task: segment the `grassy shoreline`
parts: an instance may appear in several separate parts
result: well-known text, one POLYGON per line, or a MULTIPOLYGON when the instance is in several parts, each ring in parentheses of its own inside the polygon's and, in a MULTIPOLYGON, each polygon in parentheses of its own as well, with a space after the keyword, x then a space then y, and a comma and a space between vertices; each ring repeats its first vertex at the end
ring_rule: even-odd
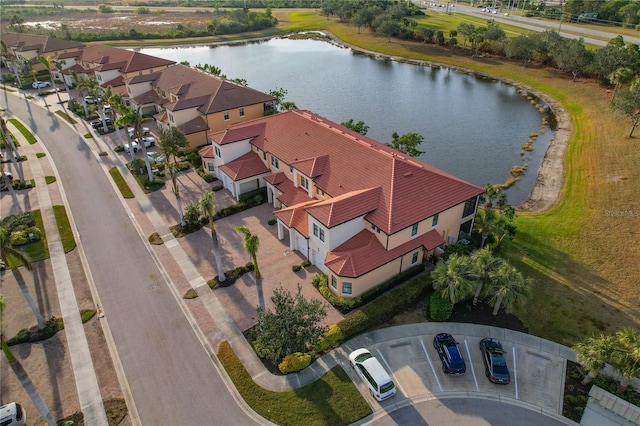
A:
MULTIPOLYGON (((633 244, 640 215, 638 161, 633 141, 627 137, 629 126, 621 116, 613 114, 608 107, 611 91, 586 78, 573 83, 570 76, 557 71, 533 66, 525 68, 522 64, 497 57, 473 58, 461 49, 451 50, 415 42, 378 37, 365 30, 358 33, 357 28, 320 15, 316 10, 274 10, 274 14, 279 20, 277 30, 231 37, 193 40, 198 44, 235 41, 280 35, 296 31, 322 30, 330 32, 343 43, 397 58, 405 58, 482 73, 531 88, 556 100, 569 115, 573 132, 564 159, 564 177, 562 193, 553 207, 543 212, 520 212, 517 221, 518 231, 515 239, 504 246, 503 254, 526 274, 535 278, 535 288, 531 302, 516 314, 524 321, 532 334, 568 345, 582 337, 600 331, 614 331, 623 326, 639 326, 640 289, 634 282, 639 273, 640 245, 633 244)), ((154 39, 153 46, 184 44, 188 41, 160 43, 154 39)))

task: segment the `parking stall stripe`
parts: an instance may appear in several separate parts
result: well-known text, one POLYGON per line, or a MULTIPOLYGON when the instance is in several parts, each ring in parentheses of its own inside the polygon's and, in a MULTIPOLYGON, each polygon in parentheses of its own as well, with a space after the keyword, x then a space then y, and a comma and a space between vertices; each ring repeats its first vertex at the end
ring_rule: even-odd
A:
POLYGON ((421 338, 421 340, 420 341, 424 352, 431 368, 437 383, 440 390, 440 391, 444 391, 441 385, 437 375, 434 367, 432 363, 425 347, 424 343, 421 338))
POLYGON ((514 375, 515 395, 515 400, 519 399, 518 394, 518 387, 517 376, 516 359, 515 346, 512 347, 513 361, 513 371, 514 375))
POLYGON ((466 338, 464 342, 467 354, 468 354, 469 365, 470 365, 475 384, 476 388, 476 391, 479 392, 479 388, 473 365, 471 358, 470 352, 468 346, 466 338))
POLYGON ((387 369, 393 377, 395 385, 402 393, 405 397, 408 397, 408 395, 401 386, 398 379, 397 378, 393 373, 393 371, 390 367, 383 355, 379 349, 377 349, 377 351, 380 357, 384 363, 387 369))

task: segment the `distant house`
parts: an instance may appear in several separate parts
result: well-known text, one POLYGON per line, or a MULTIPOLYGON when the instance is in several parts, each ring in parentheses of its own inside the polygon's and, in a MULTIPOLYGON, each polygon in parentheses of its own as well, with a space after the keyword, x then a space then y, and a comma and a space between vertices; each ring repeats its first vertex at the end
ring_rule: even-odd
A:
POLYGON ((4 33, 0 37, 6 48, 2 53, 2 60, 3 64, 14 72, 19 71, 25 61, 30 61, 33 65, 33 69, 37 71, 43 71, 44 67, 38 60, 39 56, 55 58, 62 54, 79 51, 83 46, 79 43, 47 36, 43 36, 18 33, 4 33))
POLYGON ((241 194, 260 187, 266 187, 269 202, 273 204, 278 222, 278 238, 288 240, 289 249, 298 251, 328 276, 331 290, 341 297, 356 297, 403 271, 419 264, 446 244, 451 244, 470 235, 478 202, 482 189, 308 111, 289 111, 233 125, 224 130, 210 133, 211 149, 202 148, 203 160, 237 199, 241 194))
POLYGON ((65 61, 61 71, 67 83, 71 86, 75 85, 74 76, 95 76, 97 83, 103 87, 111 86, 114 92, 126 95, 126 90, 124 81, 133 77, 151 74, 175 64, 175 62, 129 50, 97 44, 86 47, 79 51, 62 53, 56 58, 65 61))
POLYGON ((208 143, 207 134, 211 131, 221 130, 233 124, 264 116, 267 111, 273 107, 274 97, 209 73, 180 64, 177 64, 154 73, 135 76, 126 80, 127 94, 132 105, 140 108, 144 114, 154 114, 159 127, 176 127, 183 132, 192 148, 208 143))

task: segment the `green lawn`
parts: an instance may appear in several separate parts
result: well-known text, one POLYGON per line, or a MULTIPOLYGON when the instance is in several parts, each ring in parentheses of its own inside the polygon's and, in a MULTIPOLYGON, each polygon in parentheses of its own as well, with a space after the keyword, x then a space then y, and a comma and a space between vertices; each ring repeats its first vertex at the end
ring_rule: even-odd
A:
POLYGON ((124 198, 134 198, 134 195, 130 188, 117 168, 118 167, 112 167, 109 172, 124 198))

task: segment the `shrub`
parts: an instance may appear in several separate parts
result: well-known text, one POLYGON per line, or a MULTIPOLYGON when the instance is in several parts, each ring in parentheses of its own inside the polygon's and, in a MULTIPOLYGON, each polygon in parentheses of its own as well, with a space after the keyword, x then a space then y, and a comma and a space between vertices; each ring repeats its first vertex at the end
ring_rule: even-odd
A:
POLYGON ((267 223, 268 223, 268 225, 272 226, 276 224, 277 223, 277 219, 271 218, 273 219, 269 219, 267 223))
POLYGON ((182 298, 187 299, 193 299, 197 297, 198 297, 198 295, 196 291, 192 288, 188 290, 187 291, 182 298))
POLYGON ((443 297, 440 291, 437 291, 432 294, 430 298, 429 311, 429 315, 432 321, 446 321, 451 317, 453 309, 449 300, 443 297))
POLYGON ((336 295, 329 289, 328 284, 328 280, 325 274, 324 279, 320 279, 317 284, 314 281, 314 286, 316 286, 321 294, 330 304, 338 309, 343 313, 349 312, 355 308, 362 305, 362 301, 361 297, 347 298, 340 297, 336 295))
POLYGON ((299 371, 309 366, 311 362, 311 355, 306 353, 297 352, 286 356, 283 360, 278 366, 279 370, 284 374, 287 374, 299 371))
POLYGON ((223 189, 224 188, 223 185, 216 185, 212 187, 212 191, 216 192, 223 189))
POLYGON ((94 309, 84 309, 80 311, 81 321, 83 323, 85 323, 89 321, 98 312, 94 309))
POLYGON ((302 262, 301 266, 304 268, 308 267, 312 264, 311 263, 308 259, 306 259, 302 262))
POLYGON ((195 167, 202 165, 202 160, 200 156, 197 152, 198 151, 189 151, 186 155, 187 159, 187 163, 188 162, 195 167))
POLYGON ((326 332, 321 335, 318 340, 314 347, 317 352, 325 352, 327 349, 337 347, 338 342, 342 339, 342 332, 337 324, 332 324, 326 332))
POLYGON ((301 270, 301 266, 297 264, 293 265, 292 266, 292 271, 295 272, 299 272, 301 270))
POLYGON ((196 171, 200 177, 204 180, 209 183, 215 181, 216 177, 215 176, 204 171, 204 169, 201 165, 196 168, 196 171))
POLYGON ((267 187, 262 187, 251 191, 244 193, 239 196, 240 201, 250 203, 254 205, 258 205, 262 204, 263 200, 267 198, 267 187))

